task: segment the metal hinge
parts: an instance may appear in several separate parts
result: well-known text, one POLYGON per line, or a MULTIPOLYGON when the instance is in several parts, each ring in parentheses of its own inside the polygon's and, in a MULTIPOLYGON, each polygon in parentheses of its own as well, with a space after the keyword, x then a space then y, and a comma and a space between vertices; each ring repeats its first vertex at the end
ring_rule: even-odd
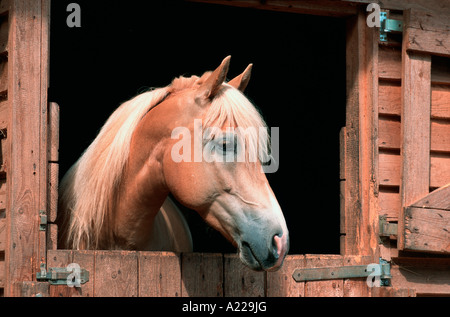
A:
POLYGON ((39 213, 40 222, 39 223, 39 227, 40 231, 44 231, 46 230, 47 222, 47 216, 46 211, 42 210, 40 210, 39 213))
POLYGON ((293 274, 293 277, 296 282, 342 279, 372 277, 380 277, 380 286, 388 286, 391 278, 390 269, 390 264, 386 261, 380 258, 380 263, 376 264, 349 266, 345 266, 314 268, 296 269, 293 274))
POLYGON ((403 21, 399 20, 389 19, 387 17, 387 12, 380 12, 380 41, 384 41, 383 42, 387 41, 387 33, 402 33, 403 29, 403 21))
POLYGON ((398 233, 398 224, 396 223, 392 223, 388 222, 386 216, 380 216, 379 219, 379 235, 382 237, 388 237, 392 235, 397 235, 398 233))
POLYGON ((52 285, 63 285, 74 286, 78 287, 82 284, 84 284, 89 281, 89 273, 86 269, 82 269, 77 265, 70 265, 64 268, 58 267, 51 268, 47 271, 45 268, 45 264, 41 264, 41 271, 36 274, 37 281, 44 281, 48 282, 52 285))

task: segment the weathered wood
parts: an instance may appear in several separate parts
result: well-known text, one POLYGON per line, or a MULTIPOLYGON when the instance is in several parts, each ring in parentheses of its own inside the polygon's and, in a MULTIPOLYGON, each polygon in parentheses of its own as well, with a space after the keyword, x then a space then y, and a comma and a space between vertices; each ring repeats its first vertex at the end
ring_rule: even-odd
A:
POLYGON ((450 56, 450 25, 448 15, 443 15, 438 12, 427 12, 414 9, 404 11, 404 37, 406 37, 405 45, 407 50, 410 50, 435 54, 450 56))
POLYGON ((393 190, 382 188, 380 188, 379 197, 379 203, 380 207, 379 212, 380 216, 386 216, 388 221, 398 221, 399 211, 401 207, 400 196, 398 190, 392 189, 393 190))
MULTIPOLYGON (((397 118, 385 117, 381 117, 379 121, 379 147, 382 149, 400 149, 401 145, 401 123, 397 118)), ((435 120, 431 120, 431 134, 430 147, 431 151, 446 152, 450 152, 450 122, 435 120)))
POLYGON ((450 253, 450 210, 432 209, 427 208, 407 207, 404 215, 405 219, 405 243, 404 248, 410 250, 441 253, 450 253))
POLYGON ((371 291, 371 296, 374 297, 385 297, 383 298, 390 297, 416 297, 416 293, 414 289, 405 288, 387 287, 379 287, 377 288, 373 288, 371 291))
POLYGON ((249 8, 274 11, 295 13, 339 17, 347 17, 357 13, 357 7, 351 4, 337 1, 321 0, 319 1, 315 0, 297 1, 275 0, 268 0, 264 1, 256 0, 237 0, 233 1, 221 0, 188 0, 192 2, 202 2, 233 6, 245 8, 249 8))
MULTIPOLYGON (((380 115, 399 116, 401 115, 401 87, 398 83, 394 83, 383 81, 381 81, 379 87, 379 111, 380 115)), ((432 85, 431 90, 431 118, 436 119, 450 119, 450 86, 444 85, 432 85)))
MULTIPOLYGON (((341 297, 344 295, 343 284, 343 279, 337 280, 313 281, 305 281, 305 297, 313 297, 317 296, 324 297, 341 297)), ((343 266, 343 256, 337 255, 306 255, 305 258, 306 264, 306 268, 315 268, 337 266, 343 266)))
POLYGON ((181 263, 180 254, 169 252, 139 252, 139 297, 177 297, 181 296, 181 263))
POLYGON ((57 216, 58 200, 59 175, 59 163, 48 163, 48 203, 47 212, 48 222, 55 222, 57 216))
POLYGON ((231 254, 224 254, 224 296, 229 297, 261 297, 265 296, 265 272, 256 272, 249 269, 242 263, 237 255, 231 254))
POLYGON ((292 275, 295 269, 301 268, 305 268, 305 255, 288 255, 285 259, 282 268, 275 272, 267 272, 267 292, 266 296, 271 297, 304 297, 305 286, 305 282, 297 282, 293 279, 292 275))
POLYGON ((138 296, 138 281, 137 277, 138 269, 137 252, 129 251, 97 251, 95 255, 95 272, 94 297, 134 297, 138 296))
POLYGON ((409 0, 342 0, 345 2, 364 4, 375 3, 379 4, 382 9, 387 9, 398 10, 402 11, 410 8, 432 12, 438 12, 450 14, 450 5, 447 1, 437 0, 417 0, 413 1, 409 0))
POLYGON ((425 208, 439 209, 446 210, 450 210, 450 183, 430 193, 412 204, 411 205, 412 207, 425 208))
POLYGON ((447 153, 443 154, 437 153, 432 153, 430 163, 430 187, 436 188, 444 186, 450 182, 450 157, 447 153))
POLYGON ((10 22, 10 28, 8 63, 8 99, 11 109, 11 120, 8 132, 11 142, 11 156, 8 180, 9 193, 8 198, 9 245, 6 255, 7 267, 6 271, 7 281, 5 296, 12 295, 12 287, 16 282, 31 281, 39 266, 40 261, 45 255, 39 247, 43 245, 39 243, 39 210, 46 210, 46 193, 41 186, 46 186, 46 156, 40 155, 46 148, 46 133, 42 134, 45 125, 47 104, 47 81, 42 80, 43 72, 48 72, 48 64, 44 63, 42 47, 48 43, 49 33, 42 30, 48 29, 49 18, 48 13, 43 7, 48 7, 48 0, 37 1, 27 0, 13 0, 11 4, 10 16, 15 16, 10 22))
POLYGON ((182 297, 197 297, 201 296, 208 297, 212 297, 223 296, 223 285, 224 281, 223 274, 223 263, 222 254, 209 253, 185 253, 182 255, 181 292, 182 297))
POLYGON ((399 249, 404 249, 404 215, 403 217, 404 208, 422 197, 429 192, 430 184, 430 128, 431 106, 431 56, 406 51, 406 46, 402 47, 402 113, 401 132, 402 136, 401 153, 402 153, 400 194, 402 206, 399 216, 398 235, 398 245, 399 249))
POLYGON ((445 119, 450 119, 450 86, 442 85, 432 85, 432 97, 431 116, 432 118, 445 119))
POLYGON ((7 227, 5 226, 7 225, 6 220, 5 218, 1 218, 0 221, 0 252, 6 251, 5 250, 7 245, 6 236, 7 227))
POLYGON ((401 258, 392 258, 391 273, 392 277, 391 282, 394 287, 414 289, 417 294, 430 295, 443 295, 448 296, 450 293, 450 258, 413 258, 401 257, 401 258))
POLYGON ((378 71, 378 77, 382 80, 397 81, 401 81, 401 71, 402 59, 401 50, 397 47, 380 46, 379 49, 378 62, 379 60, 378 71))
MULTIPOLYGON (((379 156, 379 162, 380 166, 379 169, 380 185, 393 186, 399 186, 401 182, 401 156, 397 154, 387 153, 382 152, 379 156)), ((430 167, 429 186, 433 188, 438 188, 445 185, 450 182, 450 158, 445 155, 436 154, 432 153, 430 160, 430 167)))
POLYGON ((378 152, 377 135, 378 115, 378 79, 375 75, 379 73, 378 64, 378 43, 374 29, 366 27, 365 13, 361 12, 357 16, 348 20, 347 25, 347 43, 346 47, 347 73, 346 135, 345 166, 345 227, 345 240, 341 254, 371 254, 376 252, 377 244, 376 224, 378 220, 377 202, 378 178, 377 158, 378 152))
POLYGON ((380 79, 378 97, 379 103, 379 115, 401 116, 401 86, 399 82, 393 82, 381 80, 380 79))
POLYGON ((20 297, 48 297, 49 295, 49 284, 45 282, 27 281, 23 281, 25 282, 16 282, 14 286, 14 292, 15 296, 20 297))

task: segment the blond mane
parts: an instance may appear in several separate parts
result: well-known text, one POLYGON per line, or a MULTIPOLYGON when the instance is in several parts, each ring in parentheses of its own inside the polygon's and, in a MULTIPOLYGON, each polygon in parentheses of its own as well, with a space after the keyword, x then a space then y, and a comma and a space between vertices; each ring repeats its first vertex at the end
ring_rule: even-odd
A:
MULTIPOLYGON (((108 228, 109 224, 114 223, 107 218, 112 216, 116 195, 120 185, 129 153, 132 135, 143 116, 153 107, 161 102, 172 92, 196 86, 201 82, 207 73, 201 77, 193 76, 188 78, 182 77, 176 78, 169 86, 143 93, 124 103, 110 116, 96 138, 79 159, 71 168, 64 177, 61 183, 60 190, 59 209, 65 213, 59 232, 65 232, 63 244, 73 249, 86 249, 109 248, 113 241, 112 228, 108 228)), ((212 101, 204 119, 204 127, 213 125, 220 126, 227 122, 233 122, 237 126, 245 129, 251 127, 262 128, 267 131, 266 125, 260 114, 249 100, 238 90, 225 83, 212 101)), ((257 135, 258 129, 246 135, 246 145, 249 151, 258 150, 259 158, 264 161, 269 156, 268 137, 267 132, 263 137, 257 135)))

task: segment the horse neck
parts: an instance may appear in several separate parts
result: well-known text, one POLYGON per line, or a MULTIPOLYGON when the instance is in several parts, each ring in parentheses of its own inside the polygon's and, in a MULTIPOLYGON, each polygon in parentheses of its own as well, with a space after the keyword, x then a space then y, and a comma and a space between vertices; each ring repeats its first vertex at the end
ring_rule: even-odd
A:
POLYGON ((151 231, 148 229, 153 227, 154 220, 160 208, 167 196, 169 192, 165 185, 161 165, 162 157, 164 153, 162 143, 164 139, 158 140, 149 137, 146 127, 153 121, 146 116, 138 127, 134 133, 131 143, 129 156, 124 176, 121 182, 114 215, 114 234, 116 242, 120 248, 129 248, 144 249, 151 237, 151 231))

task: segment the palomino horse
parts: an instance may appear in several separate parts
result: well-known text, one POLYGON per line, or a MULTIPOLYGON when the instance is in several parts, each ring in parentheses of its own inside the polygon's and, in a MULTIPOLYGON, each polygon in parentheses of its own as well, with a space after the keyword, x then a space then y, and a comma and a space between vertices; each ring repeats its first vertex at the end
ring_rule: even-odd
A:
POLYGON ((220 232, 237 247, 243 263, 255 270, 274 270, 281 266, 289 247, 288 230, 280 207, 262 169, 262 165, 269 155, 268 129, 259 113, 242 93, 250 77, 251 65, 240 75, 225 84, 225 78, 228 71, 230 57, 226 57, 215 71, 205 73, 202 77, 177 78, 168 86, 143 93, 124 103, 111 115, 93 142, 61 181, 58 220, 60 230, 59 247, 75 249, 117 249, 140 250, 192 251, 192 238, 183 216, 168 197, 169 192, 183 205, 198 212, 208 224, 220 232), (258 159, 250 159, 256 150, 258 159), (241 128, 245 133, 237 133, 235 128, 241 128))

